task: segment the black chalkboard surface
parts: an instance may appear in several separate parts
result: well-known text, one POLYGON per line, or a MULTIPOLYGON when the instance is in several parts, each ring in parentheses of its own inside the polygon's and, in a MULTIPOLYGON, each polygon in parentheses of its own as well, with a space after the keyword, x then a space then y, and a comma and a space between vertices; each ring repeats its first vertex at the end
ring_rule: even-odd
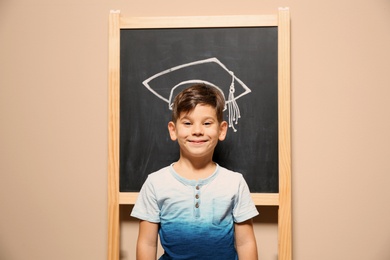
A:
MULTIPOLYGON (((201 80, 221 86, 229 86, 232 81, 232 71, 235 78, 235 94, 241 117, 234 128, 229 128, 227 138, 217 146, 214 157, 215 161, 223 167, 242 173, 252 193, 278 193, 279 184, 278 165, 278 27, 241 27, 233 28, 120 29, 120 156, 119 160, 120 182, 120 192, 138 192, 149 174, 178 160, 179 152, 177 144, 171 141, 167 129, 167 125, 171 117, 169 102, 172 89, 177 85, 177 91, 191 83, 190 79, 201 80), (185 66, 200 61, 204 66, 185 66), (244 85, 251 91, 247 92, 239 85, 244 85)), ((228 122, 228 111, 224 117, 228 122)))

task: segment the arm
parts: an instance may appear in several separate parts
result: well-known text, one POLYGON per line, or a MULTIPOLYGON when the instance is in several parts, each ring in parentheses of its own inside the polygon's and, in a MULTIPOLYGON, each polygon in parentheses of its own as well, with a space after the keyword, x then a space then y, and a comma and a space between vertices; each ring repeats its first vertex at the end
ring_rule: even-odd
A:
POLYGON ((240 223, 235 223, 235 239, 236 247, 239 259, 248 260, 258 260, 257 246, 253 228, 252 220, 251 219, 240 223))
POLYGON ((156 259, 157 249, 158 227, 159 223, 152 223, 147 221, 141 220, 139 224, 139 232, 138 236, 137 245, 136 259, 139 260, 154 260, 156 259))

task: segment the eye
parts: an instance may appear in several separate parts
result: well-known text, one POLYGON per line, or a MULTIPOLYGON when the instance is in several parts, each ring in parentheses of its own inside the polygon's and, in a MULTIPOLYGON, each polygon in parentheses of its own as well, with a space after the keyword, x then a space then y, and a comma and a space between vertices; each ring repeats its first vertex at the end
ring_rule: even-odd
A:
POLYGON ((209 126, 213 123, 211 122, 205 122, 204 125, 209 126))
POLYGON ((184 121, 183 124, 187 126, 190 126, 191 124, 192 123, 188 121, 184 121))

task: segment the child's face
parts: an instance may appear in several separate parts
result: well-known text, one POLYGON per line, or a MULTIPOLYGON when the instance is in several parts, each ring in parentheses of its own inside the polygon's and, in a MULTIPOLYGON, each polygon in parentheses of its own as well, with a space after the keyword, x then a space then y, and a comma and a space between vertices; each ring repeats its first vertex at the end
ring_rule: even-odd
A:
POLYGON ((177 140, 181 150, 181 154, 188 157, 197 157, 212 156, 219 139, 221 141, 225 139, 227 128, 227 122, 223 121, 222 123, 218 122, 215 109, 208 105, 197 105, 194 110, 193 110, 188 113, 181 113, 177 122, 169 122, 168 127, 172 141, 177 140))

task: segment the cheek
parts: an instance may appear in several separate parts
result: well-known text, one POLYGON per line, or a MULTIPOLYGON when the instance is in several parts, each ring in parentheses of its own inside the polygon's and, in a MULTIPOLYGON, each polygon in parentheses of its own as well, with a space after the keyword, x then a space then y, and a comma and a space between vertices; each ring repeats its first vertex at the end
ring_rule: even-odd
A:
POLYGON ((181 129, 177 129, 177 131, 175 133, 177 138, 183 138, 189 135, 191 131, 187 130, 189 129, 182 128, 181 129))
POLYGON ((216 138, 214 139, 218 139, 220 135, 220 131, 217 129, 216 130, 210 131, 210 136, 212 136, 216 138))

